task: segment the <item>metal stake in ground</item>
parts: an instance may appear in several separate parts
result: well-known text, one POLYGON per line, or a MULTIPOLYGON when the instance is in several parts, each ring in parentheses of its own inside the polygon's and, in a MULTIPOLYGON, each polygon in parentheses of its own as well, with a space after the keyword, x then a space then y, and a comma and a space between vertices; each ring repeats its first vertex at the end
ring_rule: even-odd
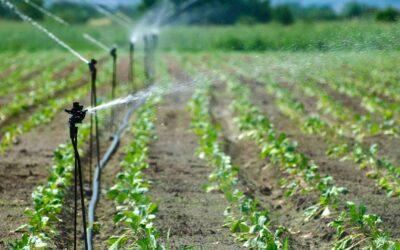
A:
MULTIPOLYGON (((90 165, 89 172, 90 170, 89 179, 90 185, 92 182, 91 177, 92 173, 93 155, 93 135, 95 132, 96 142, 96 148, 97 166, 101 165, 100 164, 100 145, 99 138, 98 119, 96 111, 91 117, 90 126, 90 165), (93 131, 93 126, 94 128, 95 131, 93 131)), ((91 106, 96 108, 97 104, 96 81, 97 79, 97 70, 96 66, 97 62, 94 58, 88 64, 91 75, 91 106)))
POLYGON ((158 34, 154 33, 151 36, 151 55, 151 74, 151 84, 155 83, 154 82, 155 76, 155 52, 158 46, 158 34))
MULTIPOLYGON (((112 83, 112 100, 116 99, 115 98, 115 96, 117 81, 117 48, 114 46, 110 51, 110 55, 112 56, 113 62, 113 66, 112 83)), ((115 132, 113 130, 115 123, 114 118, 114 109, 111 109, 111 133, 115 132)))
POLYGON ((81 202, 82 214, 82 221, 83 229, 85 237, 85 249, 88 250, 88 245, 86 235, 87 234, 86 229, 86 217, 84 199, 83 188, 82 171, 80 157, 77 145, 78 143, 78 127, 75 125, 82 123, 82 122, 86 115, 86 111, 83 111, 83 107, 78 102, 74 102, 72 110, 64 110, 68 113, 72 115, 69 120, 70 136, 71 142, 73 146, 75 159, 74 178, 74 184, 75 182, 74 191, 74 215, 75 213, 74 222, 74 249, 77 250, 77 198, 78 200, 77 194, 77 190, 78 182, 77 178, 79 175, 79 182, 81 202))
POLYGON ((129 51, 130 51, 129 62, 129 80, 133 85, 133 90, 135 90, 135 86, 134 75, 135 74, 134 69, 134 60, 135 44, 132 42, 130 42, 129 51))
POLYGON ((146 35, 143 37, 144 41, 144 68, 147 84, 150 84, 151 80, 150 65, 150 53, 151 47, 150 43, 151 43, 150 39, 148 35, 146 35))

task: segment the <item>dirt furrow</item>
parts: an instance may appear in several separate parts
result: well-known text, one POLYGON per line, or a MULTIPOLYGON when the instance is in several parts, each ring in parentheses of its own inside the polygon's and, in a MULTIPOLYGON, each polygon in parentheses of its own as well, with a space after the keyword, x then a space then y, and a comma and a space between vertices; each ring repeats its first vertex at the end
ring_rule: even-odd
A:
MULTIPOLYGON (((206 166, 204 162, 199 160, 194 154, 197 142, 196 136, 189 131, 190 125, 190 118, 185 106, 189 98, 189 93, 175 93, 165 97, 162 105, 158 106, 156 128, 158 139, 151 145, 150 150, 151 167, 146 172, 146 176, 153 182, 149 193, 151 200, 159 204, 159 211, 155 226, 160 229, 163 241, 173 249, 177 249, 187 246, 193 246, 197 249, 240 249, 241 247, 235 244, 227 229, 222 227, 224 223, 223 215, 226 204, 225 199, 221 193, 206 193, 202 188, 207 182, 208 175, 211 171, 210 167, 206 166)), ((179 81, 184 79, 181 71, 176 65, 172 65, 170 71, 179 81)))

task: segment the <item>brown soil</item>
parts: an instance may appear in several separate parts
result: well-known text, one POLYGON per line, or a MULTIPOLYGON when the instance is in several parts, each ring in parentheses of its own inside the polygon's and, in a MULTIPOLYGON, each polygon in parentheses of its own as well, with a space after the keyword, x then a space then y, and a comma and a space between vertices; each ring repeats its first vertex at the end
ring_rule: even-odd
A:
POLYGON ((68 119, 66 114, 60 113, 50 124, 40 127, 30 132, 19 137, 19 144, 14 146, 13 150, 2 155, 0 159, 0 221, 2 221, 0 229, 0 237, 4 242, 0 242, 0 249, 6 249, 5 241, 11 239, 17 239, 20 233, 14 233, 13 230, 25 223, 27 218, 24 214, 25 208, 31 206, 32 202, 31 195, 33 190, 39 185, 46 183, 47 176, 53 161, 53 151, 58 145, 67 141, 68 137, 68 130, 66 125, 68 119))
MULTIPOLYGON (((155 222, 156 226, 161 232, 161 237, 166 245, 170 245, 171 249, 178 249, 187 246, 193 246, 197 249, 241 249, 240 245, 235 244, 227 229, 222 227, 224 223, 223 218, 223 212, 227 205, 225 199, 221 193, 205 193, 202 188, 208 181, 208 174, 212 171, 204 162, 199 160, 194 154, 198 138, 190 130, 190 118, 185 106, 190 96, 189 92, 164 96, 164 103, 158 107, 156 128, 158 139, 150 146, 151 167, 146 171, 146 175, 153 183, 149 193, 150 199, 159 205, 159 213, 155 222), (169 231, 169 240, 167 237, 169 231)), ((185 79, 178 66, 170 62, 170 71, 179 81, 185 79)))

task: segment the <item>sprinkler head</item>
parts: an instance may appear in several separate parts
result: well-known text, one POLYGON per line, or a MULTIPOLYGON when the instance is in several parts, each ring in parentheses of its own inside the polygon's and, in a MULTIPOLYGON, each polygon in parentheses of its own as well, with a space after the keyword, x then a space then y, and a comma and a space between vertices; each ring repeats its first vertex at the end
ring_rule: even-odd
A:
POLYGON ((115 58, 117 56, 116 52, 117 54, 117 49, 115 45, 114 47, 112 47, 110 51, 110 55, 115 58))
POLYGON ((96 70, 96 66, 97 62, 95 59, 90 59, 92 60, 88 63, 90 71, 93 72, 97 71, 96 70))
POLYGON ((71 115, 69 122, 71 127, 75 127, 76 124, 81 124, 84 119, 86 115, 87 111, 88 110, 83 110, 83 105, 80 105, 79 102, 74 102, 73 105, 72 109, 68 110, 69 109, 65 109, 65 113, 66 112, 71 115))
POLYGON ((153 49, 157 49, 156 48, 158 44, 158 33, 154 33, 151 35, 153 44, 152 43, 153 49))

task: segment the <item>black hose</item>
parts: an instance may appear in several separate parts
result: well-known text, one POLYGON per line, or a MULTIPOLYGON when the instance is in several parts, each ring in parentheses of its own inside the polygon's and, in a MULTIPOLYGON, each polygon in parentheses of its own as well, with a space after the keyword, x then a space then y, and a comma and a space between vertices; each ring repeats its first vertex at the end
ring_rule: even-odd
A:
POLYGON ((147 99, 147 95, 137 102, 133 104, 125 114, 125 115, 120 126, 113 136, 113 140, 111 144, 108 148, 105 154, 98 165, 95 170, 94 175, 92 186, 92 197, 89 204, 88 215, 88 221, 89 227, 87 231, 87 239, 89 250, 93 250, 93 226, 95 215, 95 210, 98 202, 100 190, 101 178, 101 171, 105 168, 107 163, 110 159, 118 147, 120 142, 121 135, 129 125, 129 121, 134 111, 136 111, 139 107, 143 105, 147 99))

